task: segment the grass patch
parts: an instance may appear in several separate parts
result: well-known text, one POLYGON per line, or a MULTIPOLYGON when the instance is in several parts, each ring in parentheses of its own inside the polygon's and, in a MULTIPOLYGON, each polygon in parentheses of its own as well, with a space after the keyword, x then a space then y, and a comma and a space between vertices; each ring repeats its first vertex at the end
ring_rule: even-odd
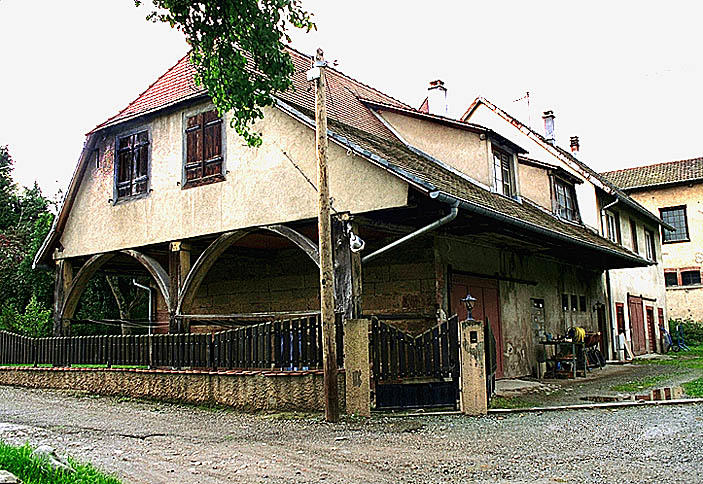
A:
POLYGON ((611 390, 621 392, 635 392, 637 391, 651 388, 670 377, 667 373, 663 375, 657 375, 638 379, 622 384, 616 385, 611 387, 611 390))
POLYGON ((491 399, 489 406, 490 409, 496 408, 507 409, 524 408, 528 408, 534 405, 530 402, 526 401, 520 397, 500 397, 496 396, 491 399))
POLYGON ((121 484, 121 481, 114 477, 103 474, 89 464, 80 464, 69 458, 70 465, 77 471, 73 474, 53 470, 43 459, 31 455, 33 449, 28 445, 17 447, 0 442, 0 469, 9 471, 19 478, 25 484, 121 484))
POLYGON ((686 394, 692 397, 703 397, 703 377, 686 383, 685 382, 682 386, 686 394))
POLYGON ((672 352, 667 353, 668 359, 652 359, 634 360, 635 365, 636 364, 661 365, 700 370, 703 370, 703 345, 692 345, 688 351, 672 352))

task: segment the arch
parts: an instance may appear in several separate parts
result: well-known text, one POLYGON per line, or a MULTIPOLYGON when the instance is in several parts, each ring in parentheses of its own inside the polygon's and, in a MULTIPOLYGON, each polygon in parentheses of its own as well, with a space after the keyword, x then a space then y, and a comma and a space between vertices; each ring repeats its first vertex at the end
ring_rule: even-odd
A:
POLYGON ((291 228, 284 225, 270 225, 227 232, 221 235, 207 247, 194 264, 185 279, 178 295, 178 302, 176 314, 181 315, 184 307, 190 306, 197 292, 205 277, 216 261, 226 250, 243 237, 257 230, 266 230, 286 238, 297 246, 319 267, 319 250, 316 244, 300 233, 291 228))
POLYGON ((149 273, 154 279, 158 288, 167 304, 170 302, 170 294, 168 274, 156 260, 135 250, 129 249, 116 252, 100 254, 92 256, 80 269, 74 278, 62 304, 60 313, 61 319, 72 319, 81 296, 92 276, 108 262, 119 254, 123 254, 132 257, 145 267, 149 273))

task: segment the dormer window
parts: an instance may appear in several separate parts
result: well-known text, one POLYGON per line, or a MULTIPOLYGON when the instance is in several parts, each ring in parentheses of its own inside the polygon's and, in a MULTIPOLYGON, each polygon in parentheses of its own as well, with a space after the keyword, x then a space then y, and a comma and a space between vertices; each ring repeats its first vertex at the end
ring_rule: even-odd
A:
POLYGON ((580 220, 575 194, 574 185, 559 178, 554 177, 554 206, 556 215, 563 219, 576 222, 580 220))
POLYGON ((494 163, 494 189, 496 192, 509 197, 515 197, 513 159, 512 155, 500 150, 494 149, 493 151, 494 163))

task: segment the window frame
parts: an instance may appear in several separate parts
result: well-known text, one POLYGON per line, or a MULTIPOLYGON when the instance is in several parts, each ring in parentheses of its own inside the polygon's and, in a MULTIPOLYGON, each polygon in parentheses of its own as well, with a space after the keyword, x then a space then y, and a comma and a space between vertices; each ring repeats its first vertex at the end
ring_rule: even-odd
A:
POLYGON ((227 169, 227 157, 226 124, 223 116, 219 116, 220 126, 221 131, 220 135, 221 149, 220 157, 222 158, 221 163, 221 173, 191 180, 187 180, 187 171, 186 167, 188 159, 188 142, 187 138, 189 118, 212 111, 217 111, 213 103, 205 106, 200 106, 187 110, 182 113, 182 148, 181 179, 181 189, 188 189, 220 182, 226 181, 228 172, 227 169))
MULTIPOLYGON (((666 207, 659 208, 660 219, 664 220, 664 212, 670 211, 681 210, 683 211, 683 219, 685 231, 685 238, 676 240, 667 240, 666 235, 668 231, 666 228, 662 227, 662 243, 668 244, 673 243, 690 242, 690 234, 688 221, 687 216, 687 205, 682 205, 678 206, 666 207)), ((666 222, 668 223, 673 226, 670 222, 666 222)))
POLYGON ((666 288, 671 287, 678 287, 682 284, 679 283, 679 277, 678 270, 664 270, 665 282, 665 286, 666 288), (675 280, 675 284, 668 284, 666 278, 668 274, 669 276, 673 275, 675 280))
POLYGON ((122 131, 114 136, 113 159, 113 197, 112 201, 113 205, 148 197, 152 190, 151 186, 152 176, 152 147, 153 143, 150 126, 148 125, 140 125, 128 130, 122 131), (120 166, 119 145, 120 140, 126 138, 142 133, 146 131, 147 139, 147 175, 145 192, 119 197, 119 170, 120 166))
POLYGON ((703 279, 701 276, 701 272, 700 268, 685 268, 679 270, 679 277, 680 287, 699 286, 703 284, 703 279), (684 273, 698 274, 698 282, 690 283, 684 283, 684 273))
POLYGON ((622 241, 621 237, 620 220, 619 212, 604 211, 604 217, 605 221, 604 232, 605 237, 612 242, 621 245, 622 241), (611 219, 612 221, 612 229, 611 226, 611 219))
POLYGON ((645 237, 645 254, 647 259, 656 262, 657 253, 654 232, 646 228, 644 229, 645 237))
POLYGON ((638 233, 636 221, 634 218, 630 218, 630 226, 632 242, 632 247, 633 251, 637 254, 639 254, 639 248, 638 233))
POLYGON ((492 156, 493 184, 492 183, 493 192, 513 199, 517 199, 516 176, 515 156, 508 151, 492 146, 492 156), (501 166, 501 185, 499 189, 496 168, 496 157, 500 158, 501 166), (508 184, 509 186, 510 193, 504 193, 505 186, 504 171, 507 165, 510 179, 508 184))
MULTIPOLYGON (((575 184, 555 175, 552 175, 552 191, 553 213, 560 219, 570 222, 581 223, 580 211, 576 194, 575 184), (561 213, 561 206, 559 202, 559 186, 564 187, 564 195, 565 201, 568 201, 567 193, 571 198, 572 207, 571 211, 574 213, 574 218, 564 217, 561 213)), ((564 207, 564 210, 568 210, 568 207, 564 207)))

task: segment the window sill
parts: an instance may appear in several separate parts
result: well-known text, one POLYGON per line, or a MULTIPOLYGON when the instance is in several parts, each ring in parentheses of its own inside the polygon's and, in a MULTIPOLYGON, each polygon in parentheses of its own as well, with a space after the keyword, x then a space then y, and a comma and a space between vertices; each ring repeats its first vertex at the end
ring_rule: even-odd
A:
POLYGON ((682 290, 699 289, 703 289, 703 284, 696 284, 694 285, 690 285, 670 286, 666 286, 666 290, 682 290))
POLYGON ((209 176, 209 177, 191 180, 183 184, 182 189, 188 189, 211 184, 226 181, 225 175, 219 174, 217 175, 209 176))
POLYGON ((147 192, 140 194, 126 197, 122 197, 116 200, 111 202, 113 206, 125 204, 134 201, 140 200, 148 197, 152 191, 150 188, 147 192))
POLYGON ((684 243, 689 242, 691 241, 689 237, 688 239, 677 240, 667 241, 662 241, 662 244, 669 244, 684 243))

